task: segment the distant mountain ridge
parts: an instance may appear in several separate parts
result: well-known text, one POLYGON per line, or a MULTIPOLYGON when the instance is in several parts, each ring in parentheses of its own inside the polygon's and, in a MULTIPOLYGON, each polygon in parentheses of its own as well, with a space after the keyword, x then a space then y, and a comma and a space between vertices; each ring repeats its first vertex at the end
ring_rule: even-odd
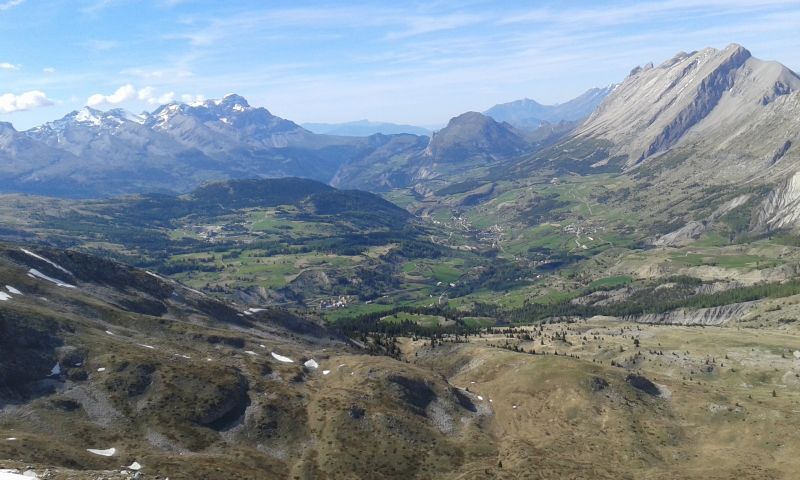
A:
POLYGON ((590 115, 614 89, 616 84, 601 88, 592 88, 574 99, 560 104, 550 105, 545 105, 527 98, 493 106, 483 113, 499 122, 506 122, 518 128, 528 130, 534 130, 546 124, 557 124, 561 122, 577 122, 584 119, 590 115))
MULTIPOLYGON (((533 152, 552 143, 575 127, 571 121, 540 124, 536 130, 520 129, 475 112, 460 115, 436 133, 420 130, 426 136, 400 132, 410 126, 361 121, 335 127, 333 132, 367 134, 378 129, 396 133, 373 133, 367 136, 317 134, 291 121, 274 115, 265 108, 252 106, 240 95, 230 94, 218 99, 189 103, 170 103, 138 115, 118 108, 104 111, 86 107, 24 132, 18 132, 8 123, 0 131, 0 156, 4 161, 0 168, 0 187, 3 191, 73 197, 99 197, 148 192, 177 193, 186 192, 208 181, 242 178, 304 177, 347 188, 360 188, 374 191, 408 186, 434 179, 445 181, 451 170, 461 171, 468 166, 483 166, 533 152)), ((573 118, 600 96, 599 89, 561 106, 559 115, 573 118)))
POLYGON ((370 121, 365 119, 355 121, 340 123, 306 123, 302 124, 303 128, 318 134, 336 135, 343 136, 368 136, 379 133, 387 135, 396 134, 410 134, 424 136, 430 136, 432 131, 422 127, 410 125, 370 121))
POLYGON ((273 115, 265 108, 252 107, 242 96, 231 94, 219 99, 189 104, 173 103, 161 106, 151 113, 135 115, 118 108, 105 112, 88 107, 70 113, 62 118, 20 133, 9 124, 4 124, 0 136, 2 143, 0 174, 0 186, 4 191, 75 197, 99 197, 142 192, 185 192, 207 181, 237 178, 298 176, 329 182, 343 164, 370 156, 380 162, 396 154, 394 148, 405 149, 405 141, 417 142, 427 138, 408 135, 372 135, 368 137, 350 137, 315 134, 290 121, 273 115))

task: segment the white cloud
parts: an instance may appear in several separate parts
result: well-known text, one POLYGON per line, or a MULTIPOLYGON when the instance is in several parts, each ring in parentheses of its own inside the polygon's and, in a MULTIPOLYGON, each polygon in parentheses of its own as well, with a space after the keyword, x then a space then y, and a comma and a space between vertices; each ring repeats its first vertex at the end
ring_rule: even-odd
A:
POLYGON ((12 71, 19 70, 19 66, 6 62, 0 62, 0 70, 12 71))
POLYGON ((43 73, 50 74, 52 74, 56 72, 56 69, 52 67, 47 67, 43 69, 43 73))
MULTIPOLYGON (((172 102, 177 97, 174 91, 158 92, 154 87, 148 86, 138 89, 129 83, 120 87, 113 93, 109 95, 95 94, 89 97, 87 101, 87 105, 93 107, 104 105, 116 105, 131 101, 137 101, 146 103, 150 105, 159 105, 172 102)), ((202 95, 181 95, 182 100, 186 102, 201 101, 206 98, 202 95)))
POLYGON ((202 102, 206 100, 205 96, 201 94, 191 95, 193 94, 183 94, 185 95, 181 95, 181 100, 185 103, 189 103, 202 102))
POLYGON ((138 91, 138 99, 147 103, 151 105, 159 105, 172 102, 175 96, 174 92, 166 92, 158 95, 153 87, 145 87, 138 91))
POLYGON ((17 95, 10 93, 0 95, 0 113, 11 113, 28 110, 35 108, 53 105, 52 101, 48 99, 45 93, 37 90, 33 90, 17 95))
POLYGON ((113 93, 111 95, 95 94, 90 96, 87 101, 87 105, 93 107, 105 104, 115 105, 136 99, 138 95, 134 85, 128 84, 120 87, 113 93))
POLYGON ((17 6, 21 5, 26 0, 9 0, 0 4, 0 11, 8 10, 17 6))

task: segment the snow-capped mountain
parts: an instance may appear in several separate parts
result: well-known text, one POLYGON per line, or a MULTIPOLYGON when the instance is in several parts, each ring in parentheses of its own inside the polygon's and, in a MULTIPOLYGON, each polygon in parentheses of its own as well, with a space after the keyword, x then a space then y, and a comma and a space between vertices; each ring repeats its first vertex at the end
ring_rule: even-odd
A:
POLYGON ((344 163, 368 157, 381 161, 396 154, 396 149, 405 149, 405 142, 393 142, 391 136, 377 135, 362 138, 317 135, 288 120, 272 115, 266 108, 252 107, 242 96, 231 94, 222 98, 189 104, 175 103, 166 104, 149 113, 138 115, 119 109, 103 111, 88 107, 69 113, 62 118, 20 133, 7 124, 0 126, 0 185, 4 190, 51 195, 91 197, 155 191, 185 192, 206 181, 230 178, 299 176, 329 182, 344 163))
POLYGON ((191 104, 173 103, 161 106, 145 119, 144 124, 154 130, 164 133, 185 146, 199 149, 207 153, 216 153, 243 146, 254 148, 284 148, 292 144, 309 139, 314 135, 292 122, 273 115, 265 108, 250 106, 246 99, 236 94, 230 94, 218 100, 208 100, 191 104))

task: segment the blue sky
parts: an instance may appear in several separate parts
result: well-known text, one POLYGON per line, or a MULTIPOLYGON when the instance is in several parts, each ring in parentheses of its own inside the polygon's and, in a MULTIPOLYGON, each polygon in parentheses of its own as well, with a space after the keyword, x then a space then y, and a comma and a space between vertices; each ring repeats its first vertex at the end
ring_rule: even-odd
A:
POLYGON ((281 116, 298 122, 315 121, 337 122, 365 118, 430 126, 444 124, 450 117, 469 110, 483 110, 497 103, 527 97, 547 104, 568 100, 589 88, 621 81, 634 66, 652 61, 659 63, 677 52, 741 43, 759 58, 777 60, 796 71, 800 69, 800 0, 708 0, 529 2, 506 2, 473 0, 408 2, 135 0, 0 0, 0 118, 22 129, 59 117, 88 103, 103 109, 120 106, 136 112, 153 109, 161 101, 218 97, 233 91, 281 116))

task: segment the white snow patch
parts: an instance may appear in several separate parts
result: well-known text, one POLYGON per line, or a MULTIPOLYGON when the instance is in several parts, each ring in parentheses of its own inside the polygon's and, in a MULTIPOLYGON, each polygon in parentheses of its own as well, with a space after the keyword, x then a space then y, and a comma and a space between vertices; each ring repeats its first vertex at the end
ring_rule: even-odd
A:
POLYGON ((145 273, 158 279, 162 280, 166 280, 165 278, 159 275, 149 271, 145 271, 145 273))
POLYGON ((246 353, 246 354, 255 356, 256 354, 257 356, 257 353, 253 351, 248 350, 244 352, 246 353))
POLYGON ((15 437, 9 437, 5 439, 8 441, 15 441, 18 439, 15 437))
POLYGON ((106 371, 106 368, 104 367, 100 367, 102 368, 98 368, 97 371, 98 372, 102 372, 106 371))
POLYGON ((109 457, 113 456, 116 452, 116 449, 112 447, 113 448, 105 449, 87 449, 87 451, 96 455, 102 456, 109 457))
POLYGON ((315 360, 311 359, 307 361, 304 364, 305 367, 310 368, 316 369, 319 368, 319 365, 315 360))
POLYGON ((154 347, 149 345, 143 344, 139 344, 139 346, 150 349, 154 349, 154 347))
POLYGON ((271 352, 272 357, 281 362, 288 363, 293 363, 295 362, 291 359, 285 356, 278 354, 274 352, 271 352))
POLYGON ((76 288, 74 285, 68 284, 52 277, 50 277, 35 269, 31 269, 28 271, 29 276, 36 277, 48 281, 57 285, 57 286, 69 288, 76 288))
POLYGON ((800 351, 797 351, 797 350, 793 352, 793 356, 797 359, 800 359, 800 351))
POLYGON ((73 277, 73 273, 54 262, 44 257, 34 253, 26 249, 22 248, 21 250, 28 255, 38 259, 45 262, 67 274, 73 277))
POLYGON ((477 396, 478 399, 482 401, 484 400, 483 397, 479 395, 480 396, 477 396))
POLYGON ((517 409, 517 405, 512 405, 512 409, 517 409))
POLYGON ((8 471, 4 470, 0 470, 0 480, 30 480, 31 477, 18 474, 18 470, 8 471))
POLYGON ((18 295, 23 295, 23 293, 17 289, 12 286, 8 285, 6 285, 6 288, 10 293, 18 295))
POLYGON ((141 470, 142 466, 138 462, 134 461, 132 464, 127 467, 130 470, 136 471, 141 470))
POLYGON ((181 354, 179 354, 175 353, 174 356, 186 359, 191 359, 191 357, 187 355, 181 354))
POLYGON ((261 348, 266 348, 265 345, 261 344, 258 346, 261 348))
POLYGON ((108 330, 106 330, 105 333, 107 333, 109 335, 113 336, 116 335, 112 332, 108 330))
POLYGON ((10 295, 4 292, 0 292, 0 301, 6 301, 12 298, 10 295))
POLYGON ((61 375, 61 368, 59 364, 57 362, 54 367, 51 370, 50 376, 57 376, 61 375))
POLYGON ((328 375, 330 372, 330 370, 323 370, 323 375, 328 375))

